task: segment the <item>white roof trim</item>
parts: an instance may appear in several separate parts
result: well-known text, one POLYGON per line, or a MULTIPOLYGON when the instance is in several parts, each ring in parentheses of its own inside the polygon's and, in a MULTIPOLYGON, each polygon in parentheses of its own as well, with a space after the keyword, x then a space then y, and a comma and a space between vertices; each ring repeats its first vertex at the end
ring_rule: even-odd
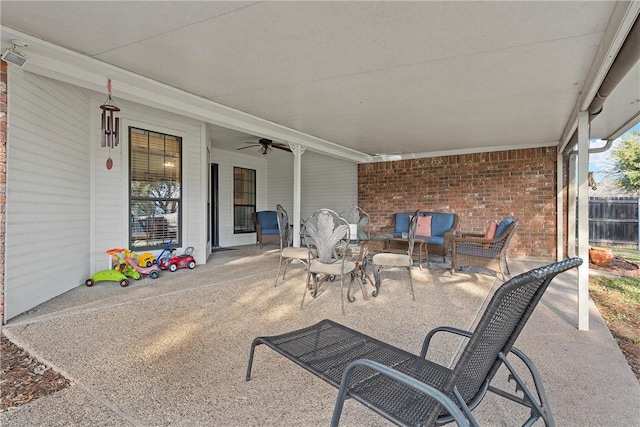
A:
POLYGON ((2 40, 19 39, 29 42, 28 61, 23 70, 99 92, 106 92, 107 79, 112 79, 112 93, 115 98, 119 98, 193 118, 239 131, 282 142, 300 144, 311 150, 334 157, 355 162, 368 162, 371 156, 325 140, 305 134, 278 124, 214 102, 72 51, 17 31, 5 26, 2 30, 2 40))

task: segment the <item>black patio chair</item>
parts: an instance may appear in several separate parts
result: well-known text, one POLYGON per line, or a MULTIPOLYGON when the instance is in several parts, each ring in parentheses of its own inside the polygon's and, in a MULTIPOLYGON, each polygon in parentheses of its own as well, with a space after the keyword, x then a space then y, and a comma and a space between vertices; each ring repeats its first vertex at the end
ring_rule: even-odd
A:
POLYGON ((418 356, 329 320, 324 320, 312 326, 280 335, 255 338, 251 346, 246 378, 250 379, 255 347, 264 344, 339 389, 331 426, 338 425, 345 399, 353 398, 398 425, 417 426, 441 425, 458 419, 459 414, 453 413, 427 393, 429 386, 449 397, 464 413, 470 424, 477 425, 470 411, 478 406, 488 391, 527 407, 530 414, 522 426, 529 426, 541 418, 547 427, 555 426, 541 377, 532 361, 513 345, 551 281, 556 275, 582 264, 581 258, 573 258, 535 269, 508 280, 496 290, 473 332, 447 327, 434 328, 427 335, 418 356), (438 332, 447 332, 468 338, 454 366, 446 367, 426 359, 432 337, 438 332), (515 381, 515 392, 508 391, 491 384, 499 368, 504 365, 509 372, 509 379, 515 381), (515 368, 523 364, 533 381, 532 390, 515 368), (512 355, 522 363, 511 364, 512 355))

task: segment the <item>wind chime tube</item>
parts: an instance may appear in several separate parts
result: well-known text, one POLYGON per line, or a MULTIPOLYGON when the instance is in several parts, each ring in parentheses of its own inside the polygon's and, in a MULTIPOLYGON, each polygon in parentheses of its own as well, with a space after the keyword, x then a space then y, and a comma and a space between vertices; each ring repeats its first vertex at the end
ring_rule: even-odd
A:
POLYGON ((105 110, 102 111, 101 120, 101 134, 100 138, 101 142, 101 147, 106 147, 106 136, 105 132, 106 112, 105 110))
POLYGON ((119 119, 117 116, 115 119, 115 123, 113 132, 114 138, 114 146, 118 146, 119 142, 119 119))
POLYGON ((105 132, 106 136, 106 141, 107 145, 109 148, 113 148, 111 128, 113 119, 113 112, 111 111, 107 120, 107 124, 105 132))

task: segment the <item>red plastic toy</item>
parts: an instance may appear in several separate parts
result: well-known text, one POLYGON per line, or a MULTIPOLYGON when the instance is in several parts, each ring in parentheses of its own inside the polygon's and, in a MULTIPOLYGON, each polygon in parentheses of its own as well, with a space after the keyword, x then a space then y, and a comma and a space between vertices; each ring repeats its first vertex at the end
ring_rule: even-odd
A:
POLYGON ((196 265, 196 262, 192 255, 194 248, 192 247, 187 247, 184 253, 179 255, 175 255, 175 249, 172 250, 171 253, 159 260, 160 264, 160 268, 164 270, 169 270, 174 273, 178 268, 187 268, 194 269, 196 265))

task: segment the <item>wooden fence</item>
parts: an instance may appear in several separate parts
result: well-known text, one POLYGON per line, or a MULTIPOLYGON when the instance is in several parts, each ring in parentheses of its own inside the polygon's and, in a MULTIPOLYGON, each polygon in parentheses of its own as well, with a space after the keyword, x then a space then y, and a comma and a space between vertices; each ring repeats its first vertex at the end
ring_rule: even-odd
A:
POLYGON ((639 222, 640 198, 636 197, 589 197, 589 243, 594 246, 602 245, 611 246, 619 246, 638 247, 640 250, 640 226, 639 222))

